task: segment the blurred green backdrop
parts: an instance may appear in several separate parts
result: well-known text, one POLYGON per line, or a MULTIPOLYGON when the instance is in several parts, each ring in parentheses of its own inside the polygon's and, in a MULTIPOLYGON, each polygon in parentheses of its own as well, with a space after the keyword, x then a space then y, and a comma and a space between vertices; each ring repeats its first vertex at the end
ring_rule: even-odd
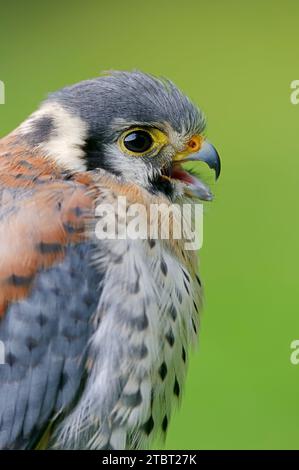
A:
POLYGON ((92 1, 8 1, 0 0, 0 79, 6 83, 6 104, 0 106, 0 134, 4 135, 26 117, 48 93, 64 85, 95 76, 102 70, 137 68, 171 78, 203 108, 208 117, 208 135, 222 155, 223 170, 215 202, 205 211, 204 246, 201 253, 201 269, 206 288, 206 305, 203 317, 199 352, 193 355, 183 405, 172 421, 166 447, 172 449, 299 448, 299 367, 290 364, 290 341, 299 338, 298 255, 299 224, 297 207, 299 192, 299 106, 290 104, 290 81, 299 78, 298 62, 299 44, 299 3, 295 0, 237 1, 210 0, 92 1))

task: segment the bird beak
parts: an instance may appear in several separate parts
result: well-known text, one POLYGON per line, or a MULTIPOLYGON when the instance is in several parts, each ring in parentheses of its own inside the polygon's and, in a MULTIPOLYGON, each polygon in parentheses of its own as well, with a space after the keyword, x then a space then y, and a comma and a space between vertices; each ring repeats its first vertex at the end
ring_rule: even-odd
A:
POLYGON ((221 163, 219 155, 217 151, 213 145, 207 141, 204 141, 199 151, 195 153, 191 154, 184 158, 183 162, 192 161, 198 161, 205 162, 215 173, 215 179, 217 180, 220 175, 221 169, 221 163))
POLYGON ((209 201, 213 199, 213 196, 208 186, 183 168, 181 164, 188 162, 204 162, 214 171, 216 181, 221 173, 221 164, 219 154, 213 145, 207 141, 203 140, 202 136, 194 136, 187 145, 187 150, 176 155, 173 160, 172 178, 182 181, 186 185, 185 188, 186 193, 204 200, 209 201))

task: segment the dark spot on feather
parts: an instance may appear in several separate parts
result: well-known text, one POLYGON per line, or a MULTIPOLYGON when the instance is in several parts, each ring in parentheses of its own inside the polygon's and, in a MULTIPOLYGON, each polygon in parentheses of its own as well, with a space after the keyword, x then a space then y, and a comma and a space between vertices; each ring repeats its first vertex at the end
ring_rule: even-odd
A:
POLYGON ((176 320, 177 316, 177 312, 175 307, 173 306, 175 305, 172 305, 169 312, 171 317, 173 320, 174 321, 176 320))
POLYGON ((201 282, 199 276, 196 274, 195 276, 197 281, 199 285, 200 286, 201 286, 201 282))
POLYGON ((50 291, 56 296, 59 296, 61 292, 59 288, 60 287, 55 286, 51 288, 50 287, 50 291))
POLYGON ((139 405, 142 401, 142 397, 139 389, 136 393, 130 394, 124 394, 122 397, 122 401, 125 406, 130 407, 135 407, 139 405))
POLYGON ((120 264, 123 260, 123 255, 121 254, 122 255, 115 256, 113 259, 113 263, 116 264, 120 264))
POLYGON ((185 364, 186 362, 186 352, 184 347, 182 347, 182 359, 185 364))
POLYGON ((39 342, 35 341, 37 340, 31 337, 28 337, 26 340, 26 345, 29 351, 31 351, 35 348, 37 347, 38 343, 39 342))
POLYGON ((190 283, 190 278, 187 272, 183 269, 182 270, 183 274, 188 283, 190 283))
POLYGON ((146 313, 144 311, 143 315, 140 316, 136 318, 132 319, 132 323, 138 331, 143 331, 147 328, 149 323, 148 320, 146 313))
POLYGON ((20 160, 19 162, 18 160, 18 165, 24 167, 29 168, 27 169, 32 169, 33 167, 33 165, 29 162, 25 160, 20 160))
POLYGON ((139 275, 137 279, 135 282, 132 286, 131 289, 131 293, 136 294, 140 291, 139 279, 139 275))
POLYGON ((72 234, 77 232, 81 230, 81 228, 76 227, 73 225, 66 223, 64 223, 63 226, 64 229, 67 233, 72 234))
POLYGON ((21 174, 19 174, 15 176, 16 179, 20 179, 24 181, 31 182, 39 184, 40 182, 39 178, 37 176, 21 174))
POLYGON ((71 318, 75 321, 76 325, 79 321, 82 321, 82 312, 78 310, 76 310, 71 314, 71 318))
POLYGON ((152 239, 148 239, 148 243, 151 249, 154 247, 155 247, 156 243, 156 241, 152 239))
POLYGON ((38 185, 42 185, 46 183, 51 178, 49 177, 45 177, 44 175, 43 179, 41 178, 36 177, 32 177, 32 181, 36 184, 38 185))
POLYGON ((154 401, 154 391, 155 390, 151 389, 151 396, 150 405, 151 409, 152 409, 154 401))
POLYGON ((9 151, 4 153, 0 156, 6 158, 11 158, 11 152, 9 151))
POLYGON ((38 325, 39 324, 42 328, 48 321, 48 320, 46 316, 42 314, 39 314, 37 318, 38 325))
POLYGON ((193 299, 193 304, 196 311, 198 314, 198 308, 196 303, 193 299))
POLYGON ((167 374, 167 366, 165 362, 163 362, 160 367, 159 370, 159 374, 162 380, 163 382, 167 374))
POLYGON ((161 270, 164 276, 166 276, 168 271, 167 265, 163 257, 162 257, 160 266, 161 268, 161 270))
POLYGON ((146 434, 149 435, 150 435, 150 434, 154 427, 154 421, 152 416, 151 415, 147 422, 143 425, 143 428, 146 434))
POLYGON ((170 347, 173 347, 175 340, 172 330, 170 329, 166 335, 167 336, 165 336, 168 343, 169 343, 170 347))
POLYGON ((19 276, 14 274, 7 278, 7 283, 10 284, 11 284, 17 287, 29 287, 31 283, 33 280, 33 276, 19 276))
POLYGON ((184 286, 188 295, 190 294, 189 288, 186 281, 184 279, 184 286))
POLYGON ((168 423, 168 419, 166 415, 165 415, 162 422, 162 428, 163 432, 166 432, 167 431, 168 423))
POLYGON ((180 387, 178 382, 177 377, 175 379, 173 391, 176 396, 179 397, 180 393, 180 387))
POLYGON ((140 274, 136 267, 135 265, 136 282, 135 280, 134 284, 131 287, 131 293, 136 294, 140 291, 140 286, 139 282, 140 278, 140 274))
POLYGON ((49 243, 41 242, 36 245, 36 249, 41 253, 45 255, 48 254, 56 254, 60 252, 61 252, 62 247, 61 244, 57 243, 49 243))
POLYGON ((74 279, 76 278, 78 274, 76 270, 75 269, 71 269, 69 272, 71 278, 74 279))
POLYGON ((61 332, 61 335, 65 338, 66 338, 69 343, 70 343, 77 339, 77 336, 65 330, 61 332))
POLYGON ((145 344, 141 344, 141 345, 133 347, 132 350, 132 354, 140 359, 144 359, 147 355, 148 354, 148 350, 145 344))
POLYGON ((83 298, 83 301, 87 307, 90 307, 94 302, 94 298, 89 294, 85 294, 83 298))
POLYGON ((193 319, 192 320, 192 324, 195 334, 197 334, 197 328, 195 323, 193 319))
POLYGON ((5 363, 9 365, 11 367, 16 363, 17 359, 15 355, 9 352, 9 354, 8 352, 5 358, 5 363))
POLYGON ((77 206, 76 207, 72 209, 72 211, 74 214, 75 215, 78 217, 82 216, 84 213, 84 212, 81 207, 77 206))
POLYGON ((59 385, 59 389, 62 390, 65 386, 67 383, 69 379, 69 377, 67 373, 65 372, 63 372, 60 379, 59 385))
POLYGON ((178 300, 181 305, 182 302, 182 295, 181 291, 177 288, 175 290, 177 297, 178 300))

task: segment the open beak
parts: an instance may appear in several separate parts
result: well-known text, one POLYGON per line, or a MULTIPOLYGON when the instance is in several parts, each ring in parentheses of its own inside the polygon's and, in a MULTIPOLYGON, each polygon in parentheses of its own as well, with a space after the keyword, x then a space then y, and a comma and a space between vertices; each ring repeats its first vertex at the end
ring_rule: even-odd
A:
POLYGON ((186 185, 185 191, 186 193, 204 200, 209 201, 213 199, 213 196, 208 186, 190 173, 182 168, 181 164, 188 162, 205 162, 215 173, 215 179, 217 180, 221 171, 221 164, 219 155, 214 146, 207 141, 203 141, 199 150, 186 152, 177 155, 174 159, 170 178, 182 181, 186 185))

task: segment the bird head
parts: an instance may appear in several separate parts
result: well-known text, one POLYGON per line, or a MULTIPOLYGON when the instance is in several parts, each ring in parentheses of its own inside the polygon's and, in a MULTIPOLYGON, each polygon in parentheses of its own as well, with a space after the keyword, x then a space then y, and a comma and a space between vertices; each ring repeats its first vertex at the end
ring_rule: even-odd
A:
POLYGON ((185 162, 205 162, 215 173, 216 179, 220 173, 220 161, 217 151, 204 137, 205 119, 203 113, 170 81, 136 71, 132 72, 114 72, 64 88, 50 95, 37 112, 32 115, 20 128, 27 141, 32 145, 41 149, 67 170, 73 172, 103 169, 126 182, 134 182, 152 193, 165 193, 172 201, 184 194, 206 200, 212 199, 211 191, 202 181, 183 168, 185 162))

